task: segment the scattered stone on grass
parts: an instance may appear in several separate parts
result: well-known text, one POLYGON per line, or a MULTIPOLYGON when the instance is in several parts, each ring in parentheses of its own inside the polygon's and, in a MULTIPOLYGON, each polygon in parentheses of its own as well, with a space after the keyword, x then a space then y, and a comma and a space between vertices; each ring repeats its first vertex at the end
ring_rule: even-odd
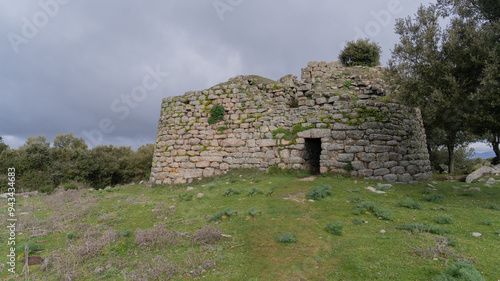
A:
POLYGON ((203 198, 204 197, 204 193, 198 193, 197 196, 197 198, 203 198))
POLYGON ((472 236, 477 237, 481 237, 482 235, 482 234, 478 232, 474 232, 473 231, 472 236))
POLYGON ((187 187, 186 192, 194 190, 194 188, 192 187, 187 187))
POLYGON ((364 188, 372 192, 379 194, 384 194, 387 192, 379 190, 378 190, 370 186, 364 188))
POLYGON ((313 181, 318 177, 316 176, 310 176, 312 177, 301 178, 303 179, 298 179, 298 181, 307 181, 305 182, 313 181))

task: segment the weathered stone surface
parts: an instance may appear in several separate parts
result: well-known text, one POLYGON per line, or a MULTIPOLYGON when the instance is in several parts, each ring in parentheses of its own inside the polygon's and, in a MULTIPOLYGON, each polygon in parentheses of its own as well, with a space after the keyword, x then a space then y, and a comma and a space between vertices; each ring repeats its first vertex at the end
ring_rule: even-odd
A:
POLYGON ((239 139, 232 138, 234 139, 226 139, 221 142, 221 146, 228 147, 237 147, 242 146, 246 143, 245 142, 239 139))
POLYGON ((265 147, 276 146, 276 140, 272 139, 261 139, 263 140, 258 140, 256 141, 256 145, 259 147, 265 147))
POLYGON ((466 181, 467 183, 471 183, 475 180, 481 177, 486 174, 493 174, 500 173, 500 165, 495 165, 497 166, 491 167, 485 166, 481 167, 470 174, 466 177, 466 181))
POLYGON ((352 153, 345 153, 343 154, 339 154, 337 158, 337 161, 346 162, 355 160, 354 159, 354 154, 352 153))

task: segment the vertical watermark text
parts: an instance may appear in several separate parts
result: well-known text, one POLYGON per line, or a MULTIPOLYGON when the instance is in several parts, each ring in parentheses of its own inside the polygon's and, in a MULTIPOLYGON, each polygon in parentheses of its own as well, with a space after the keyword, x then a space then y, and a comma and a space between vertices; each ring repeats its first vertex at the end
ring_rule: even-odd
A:
POLYGON ((16 237, 16 228, 17 224, 16 209, 16 200, 15 196, 16 192, 16 172, 15 168, 8 168, 8 181, 7 204, 7 227, 8 231, 7 248, 8 249, 7 260, 8 271, 15 275, 16 263, 16 255, 15 251, 16 237))

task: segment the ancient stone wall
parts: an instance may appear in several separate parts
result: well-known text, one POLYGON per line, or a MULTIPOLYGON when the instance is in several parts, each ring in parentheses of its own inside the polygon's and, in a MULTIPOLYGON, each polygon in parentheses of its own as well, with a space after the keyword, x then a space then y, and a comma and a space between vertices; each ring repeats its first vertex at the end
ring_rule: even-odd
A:
POLYGON ((266 169, 274 165, 281 168, 308 169, 322 173, 343 171, 358 176, 394 182, 407 182, 429 178, 431 170, 421 115, 418 109, 405 107, 388 99, 381 78, 381 68, 344 67, 339 62, 311 62, 303 69, 300 82, 292 75, 283 76, 278 82, 257 76, 239 76, 204 91, 188 92, 184 95, 163 99, 150 181, 158 183, 183 183, 190 180, 220 174, 232 168, 257 168, 266 169), (223 120, 215 124, 209 124, 210 110, 216 104, 222 105, 226 111, 223 120))

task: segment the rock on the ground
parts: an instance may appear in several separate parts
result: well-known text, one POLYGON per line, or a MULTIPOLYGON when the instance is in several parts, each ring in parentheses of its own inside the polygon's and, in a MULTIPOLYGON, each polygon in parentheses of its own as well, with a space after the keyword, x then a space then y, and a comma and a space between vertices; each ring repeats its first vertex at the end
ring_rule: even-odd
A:
POLYGON ((485 166, 481 167, 470 174, 466 177, 466 182, 469 183, 481 177, 486 174, 493 174, 500 173, 500 165, 498 165, 491 167, 485 166))
POLYGON ((194 188, 192 187, 187 187, 186 192, 194 190, 194 188))
POLYGON ((364 188, 370 191, 378 194, 382 194, 386 193, 386 192, 378 190, 370 186, 364 188))
POLYGON ((482 234, 478 232, 474 232, 471 234, 475 237, 481 237, 482 235, 482 234))

